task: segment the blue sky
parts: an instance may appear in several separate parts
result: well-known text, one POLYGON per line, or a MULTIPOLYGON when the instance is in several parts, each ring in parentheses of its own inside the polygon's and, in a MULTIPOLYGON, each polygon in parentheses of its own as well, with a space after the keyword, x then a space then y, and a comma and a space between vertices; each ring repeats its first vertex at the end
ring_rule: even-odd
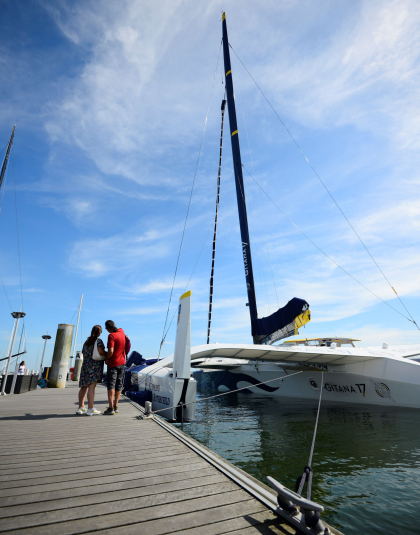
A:
MULTIPOLYGON (((3 0, 0 27, 0 149, 7 143, 14 121, 18 121, 0 217, 0 273, 13 310, 21 305, 13 178, 16 182, 23 296, 29 367, 33 367, 45 332, 55 335, 57 324, 74 321, 81 292, 84 300, 78 348, 92 326, 112 318, 131 337, 133 347, 149 358, 158 354, 180 241, 210 97, 211 101, 189 218, 169 318, 188 283, 192 293, 192 344, 205 342, 223 76, 222 56, 216 69, 221 37, 221 12, 226 11, 230 42, 258 83, 391 282, 416 320, 420 321, 420 180, 418 166, 420 118, 420 5, 414 1, 283 2, 217 1, 22 1, 3 0)), ((367 345, 419 343, 420 333, 414 326, 340 271, 282 216, 245 172, 245 180, 259 315, 268 315, 296 295, 311 304, 312 322, 300 333, 307 336, 354 336, 367 345)), ((318 246, 377 295, 405 314, 400 303, 234 54, 232 64, 243 164, 276 203, 318 246)), ((212 342, 251 342, 229 141, 225 135, 212 342)), ((0 357, 5 353, 13 323, 5 293, 0 287, 0 357)), ((175 332, 172 325, 161 354, 172 354, 175 332)), ((53 348, 53 339, 46 350, 48 364, 53 348)))

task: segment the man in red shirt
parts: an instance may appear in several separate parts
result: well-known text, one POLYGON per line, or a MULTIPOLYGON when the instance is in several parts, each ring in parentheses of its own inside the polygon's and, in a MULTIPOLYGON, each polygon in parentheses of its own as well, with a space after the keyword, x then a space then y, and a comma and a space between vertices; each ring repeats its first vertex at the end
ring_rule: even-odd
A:
POLYGON ((118 410, 118 403, 123 386, 124 372, 124 368, 126 360, 125 350, 126 338, 125 334, 122 328, 117 328, 115 324, 112 320, 105 321, 105 328, 109 333, 107 345, 108 350, 105 354, 105 362, 107 365, 107 383, 109 407, 103 414, 108 415, 114 415, 118 410))

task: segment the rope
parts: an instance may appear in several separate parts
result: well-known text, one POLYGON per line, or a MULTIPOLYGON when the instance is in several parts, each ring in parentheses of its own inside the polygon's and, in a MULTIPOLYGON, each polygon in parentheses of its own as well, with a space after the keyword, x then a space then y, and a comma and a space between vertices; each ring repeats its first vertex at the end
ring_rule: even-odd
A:
POLYGON ((323 373, 325 372, 321 372, 321 384, 319 401, 316 422, 314 432, 313 439, 311 447, 310 454, 308 462, 308 465, 311 466, 312 462, 313 455, 314 449, 317 430, 319 418, 321 402, 323 386, 323 373))
MULTIPOLYGON (((203 251, 206 244, 211 231, 213 227, 213 221, 210 226, 206 237, 202 247, 190 276, 186 285, 184 289, 184 293, 186 292, 192 277, 194 273, 200 259, 203 251)), ((172 324, 175 317, 177 313, 178 307, 176 307, 173 314, 171 321, 168 328, 165 333, 163 340, 163 342, 164 342, 172 324)), ((222 191, 220 202, 223 200, 225 194, 226 193, 222 191)), ((230 180, 232 176, 234 171, 232 169, 229 179, 230 180)), ((222 251, 223 253, 223 248, 222 251)))
MULTIPOLYGON (((212 228, 212 225, 211 225, 208 232, 202 247, 190 276, 184 290, 184 294, 185 293, 187 289, 200 259, 203 251, 206 244, 212 228)), ((164 345, 163 344, 169 331, 177 312, 178 308, 179 307, 176 307, 170 323, 163 337, 161 344, 162 347, 164 345)))
POLYGON ((19 267, 20 279, 21 297, 22 309, 23 307, 23 298, 22 279, 21 266, 20 243, 19 239, 18 218, 17 204, 16 185, 15 173, 14 154, 14 150, 12 145, 12 155, 13 169, 14 187, 15 207, 16 221, 17 241, 18 251, 19 267))
POLYGON ((298 487, 297 494, 301 495, 306 478, 308 478, 307 491, 307 499, 310 500, 311 498, 311 492, 312 480, 313 472, 311 467, 316 437, 319 418, 321 402, 323 386, 323 373, 322 371, 321 382, 321 386, 316 420, 312 443, 308 463, 309 464, 305 467, 303 475, 299 477, 296 483, 298 487))
POLYGON ((74 312, 72 317, 69 323, 71 324, 74 317, 77 311, 78 311, 79 306, 79 304, 76 308, 75 312, 74 312))
POLYGON ((213 299, 214 279, 214 274, 216 250, 219 205, 220 197, 221 173, 222 164, 223 142, 223 138, 224 120, 226 104, 226 100, 224 97, 221 107, 221 131, 220 138, 219 159, 219 163, 217 177, 216 200, 216 206, 214 223, 214 227, 212 251, 212 259, 210 279, 209 302, 207 336, 207 343, 209 345, 211 324, 213 299))
MULTIPOLYGON (((250 389, 260 385, 264 384, 278 380, 282 380, 285 378, 291 377, 297 374, 303 373, 303 371, 299 371, 292 374, 287 375, 279 377, 262 382, 256 384, 251 386, 243 387, 239 389, 233 390, 204 398, 190 402, 181 404, 185 406, 203 401, 226 395, 237 392, 243 390, 250 389)), ((179 403, 178 405, 155 411, 153 411, 153 415, 154 414, 175 408, 179 407, 179 403)))
POLYGON ((163 329, 162 338, 159 349, 158 359, 159 361, 162 348, 164 342, 165 332, 166 327, 174 288, 177 272, 185 234, 186 227, 190 209, 192 197, 200 160, 209 112, 218 66, 222 44, 221 42, 218 55, 217 62, 212 85, 211 93, 208 104, 207 112, 204 125, 196 166, 191 189, 187 211, 185 219, 183 231, 176 265, 172 286, 167 310, 164 327, 163 329))
MULTIPOLYGON (((0 203, 0 213, 1 215, 3 200, 5 189, 8 173, 8 168, 6 168, 6 170, 4 180, 2 186, 1 198, 0 203)), ((0 275, 0 280, 9 305, 10 311, 13 312, 9 298, 4 284, 3 281, 2 277, 0 275)), ((3 152, 7 146, 9 144, 6 144, 5 148, 1 151, 3 152)))
POLYGON ((279 120, 289 136, 312 170, 315 175, 321 183, 332 200, 339 210, 370 257, 390 287, 393 291, 411 319, 407 318, 410 322, 414 323, 420 331, 420 328, 396 291, 370 252, 360 236, 343 211, 310 161, 279 115, 249 71, 231 45, 229 44, 230 47, 248 74, 253 81, 260 92, 279 120))
POLYGON ((13 312, 9 298, 4 284, 3 281, 2 277, 0 275, 0 280, 3 287, 4 292, 9 305, 10 311, 13 312))
POLYGON ((256 180, 249 172, 243 164, 242 164, 244 168, 257 185, 261 190, 274 205, 285 218, 315 247, 327 258, 333 263, 347 275, 378 299, 410 322, 417 324, 383 299, 376 294, 357 279, 341 266, 318 246, 305 232, 298 227, 286 213, 281 210, 281 209, 256 180))

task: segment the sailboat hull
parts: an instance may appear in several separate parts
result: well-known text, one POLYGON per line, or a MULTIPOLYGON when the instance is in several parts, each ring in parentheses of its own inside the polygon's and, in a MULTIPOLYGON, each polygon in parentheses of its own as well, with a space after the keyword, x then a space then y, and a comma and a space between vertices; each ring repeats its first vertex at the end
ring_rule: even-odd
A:
MULTIPOLYGON (((207 385, 220 391, 232 390, 246 388, 245 392, 258 396, 262 395, 291 397, 306 399, 319 399, 320 389, 323 381, 322 400, 331 402, 398 407, 403 407, 420 409, 420 367, 415 366, 410 370, 411 378, 400 377, 400 380, 392 379, 387 374, 379 373, 374 374, 352 373, 350 368, 345 371, 324 371, 322 378, 320 370, 301 371, 297 373, 292 369, 286 369, 274 364, 249 363, 245 365, 241 365, 232 370, 203 370, 201 382, 203 388, 207 385)), ((378 372, 390 363, 381 361, 387 359, 379 359, 374 363, 378 372)))

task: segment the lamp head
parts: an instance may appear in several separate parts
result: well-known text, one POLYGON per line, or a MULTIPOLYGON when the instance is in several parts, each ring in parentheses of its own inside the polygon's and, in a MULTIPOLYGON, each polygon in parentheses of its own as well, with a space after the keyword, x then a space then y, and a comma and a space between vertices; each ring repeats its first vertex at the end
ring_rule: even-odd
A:
POLYGON ((13 318, 18 319, 18 318, 22 318, 26 316, 26 313, 22 312, 12 312, 11 314, 13 318))

